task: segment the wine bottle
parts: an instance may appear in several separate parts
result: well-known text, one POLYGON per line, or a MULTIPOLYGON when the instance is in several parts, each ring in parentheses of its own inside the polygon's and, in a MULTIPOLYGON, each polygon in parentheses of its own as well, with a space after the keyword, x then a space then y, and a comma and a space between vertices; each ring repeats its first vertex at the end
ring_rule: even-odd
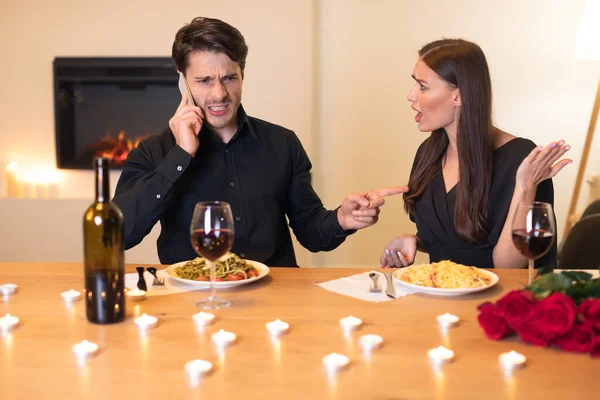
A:
POLYGON ((123 214, 116 204, 110 201, 109 176, 109 158, 95 157, 93 163, 96 180, 96 198, 94 202, 85 212, 83 221, 84 245, 84 253, 86 314, 89 322, 101 324, 109 324, 123 321, 125 316, 124 275, 124 241, 123 214))

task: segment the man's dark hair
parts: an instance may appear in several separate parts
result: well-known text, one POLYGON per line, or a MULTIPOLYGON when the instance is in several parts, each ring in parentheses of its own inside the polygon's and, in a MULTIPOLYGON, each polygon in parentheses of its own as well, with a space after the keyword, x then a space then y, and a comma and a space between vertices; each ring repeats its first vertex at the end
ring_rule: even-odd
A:
POLYGON ((239 64, 243 75, 248 49, 244 38, 238 29, 220 20, 211 18, 201 17, 196 17, 188 24, 184 25, 177 33, 172 48, 172 57, 175 62, 177 69, 185 74, 189 64, 189 55, 196 51, 206 51, 225 54, 232 60, 239 64))

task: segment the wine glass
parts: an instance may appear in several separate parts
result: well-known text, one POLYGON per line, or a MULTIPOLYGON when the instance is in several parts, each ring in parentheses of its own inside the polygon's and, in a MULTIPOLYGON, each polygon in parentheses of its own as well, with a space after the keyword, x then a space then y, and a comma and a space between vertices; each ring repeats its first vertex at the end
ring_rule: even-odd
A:
POLYGON ((551 248, 553 244, 556 231, 553 210, 550 204, 542 202, 534 202, 532 203, 520 203, 517 208, 512 226, 512 236, 513 242, 519 252, 529 259, 528 270, 529 268, 528 279, 529 284, 533 282, 534 261, 547 253, 551 248))
POLYGON ((190 234, 192 245, 197 254, 205 258, 210 270, 210 294, 208 298, 196 303, 197 306, 201 306, 206 309, 217 309, 223 307, 229 307, 232 303, 227 300, 216 298, 215 278, 215 263, 219 258, 227 253, 232 248, 234 237, 234 227, 231 209, 228 203, 220 201, 198 202, 194 210, 190 230, 190 234))

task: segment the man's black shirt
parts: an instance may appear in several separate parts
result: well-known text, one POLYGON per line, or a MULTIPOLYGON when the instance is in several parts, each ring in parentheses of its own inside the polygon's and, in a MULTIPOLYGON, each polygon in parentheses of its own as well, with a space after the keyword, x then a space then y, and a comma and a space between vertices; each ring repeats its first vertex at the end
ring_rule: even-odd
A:
POLYGON ((190 224, 195 203, 203 201, 225 201, 230 203, 235 223, 235 238, 232 251, 245 258, 259 261, 271 266, 297 266, 286 216, 299 242, 312 252, 332 250, 341 244, 350 232, 345 232, 338 223, 336 211, 325 210, 321 201, 311 186, 309 173, 312 166, 297 136, 290 130, 246 115, 241 105, 238 111, 238 131, 228 143, 224 144, 204 125, 199 135, 200 146, 194 158, 177 145, 170 129, 143 142, 129 154, 117 186, 114 201, 124 213, 126 249, 135 246, 149 233, 157 221, 161 221, 161 232, 157 244, 160 261, 166 265, 197 257, 190 243, 190 224))

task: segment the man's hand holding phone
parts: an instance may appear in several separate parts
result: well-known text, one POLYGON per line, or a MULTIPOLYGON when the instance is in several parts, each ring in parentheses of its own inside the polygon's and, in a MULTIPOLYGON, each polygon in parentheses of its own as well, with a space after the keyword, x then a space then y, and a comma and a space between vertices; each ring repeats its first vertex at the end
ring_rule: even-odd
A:
POLYGON ((176 140, 176 144, 194 157, 199 146, 198 135, 202 127, 204 116, 202 110, 194 104, 194 101, 183 75, 180 72, 180 90, 182 93, 182 99, 174 115, 169 121, 169 126, 176 140), (185 90, 181 85, 182 79, 185 90))

